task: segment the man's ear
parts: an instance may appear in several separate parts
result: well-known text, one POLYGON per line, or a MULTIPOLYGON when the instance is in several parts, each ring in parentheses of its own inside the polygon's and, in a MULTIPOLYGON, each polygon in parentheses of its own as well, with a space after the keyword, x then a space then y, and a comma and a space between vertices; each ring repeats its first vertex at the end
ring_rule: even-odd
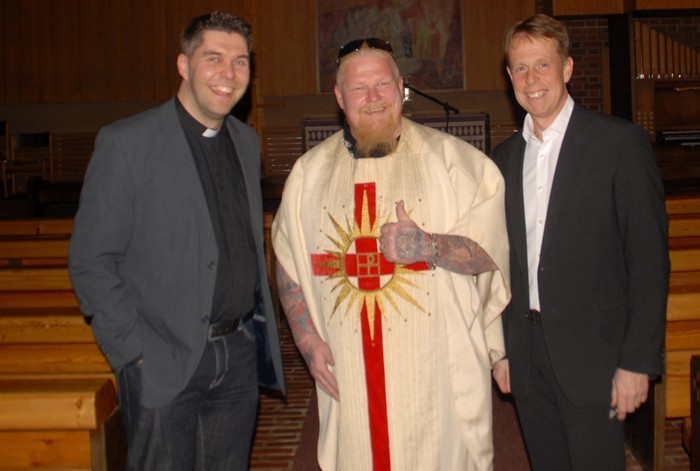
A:
POLYGON ((574 63, 573 58, 569 56, 566 60, 564 64, 564 82, 567 83, 569 82, 573 72, 573 67, 574 63))
POLYGON ((343 111, 345 110, 343 98, 342 94, 340 90, 337 85, 334 87, 334 91, 338 105, 343 111))
POLYGON ((179 53, 177 60, 177 66, 179 74, 183 80, 188 80, 189 61, 187 57, 184 53, 179 53))

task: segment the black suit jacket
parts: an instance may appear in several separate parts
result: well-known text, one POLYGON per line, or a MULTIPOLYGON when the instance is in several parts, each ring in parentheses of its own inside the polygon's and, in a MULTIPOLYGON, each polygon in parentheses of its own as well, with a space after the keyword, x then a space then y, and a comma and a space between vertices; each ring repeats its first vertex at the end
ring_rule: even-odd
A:
MULTIPOLYGON (((668 256, 668 226, 662 182, 647 135, 642 128, 629 122, 575 106, 562 145, 552 186, 539 263, 537 270, 544 335, 555 374, 564 393, 573 404, 583 406, 610 399, 613 372, 618 368, 654 375, 663 373, 663 348, 670 262, 668 256)), ((530 352, 527 313, 530 308, 522 176, 525 141, 519 132, 494 149, 492 155, 504 175, 506 186, 506 212, 511 252, 512 301, 503 314, 512 390, 515 397, 527 395, 530 352)))

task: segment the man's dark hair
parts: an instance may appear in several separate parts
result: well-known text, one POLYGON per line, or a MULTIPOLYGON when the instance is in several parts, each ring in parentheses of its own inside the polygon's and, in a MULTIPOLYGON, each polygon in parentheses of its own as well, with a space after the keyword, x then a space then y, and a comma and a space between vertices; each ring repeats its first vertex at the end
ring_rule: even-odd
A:
POLYGON ((250 24, 241 18, 226 12, 215 11, 193 18, 181 33, 181 51, 188 57, 203 43, 203 32, 211 30, 220 31, 228 33, 235 33, 239 34, 245 39, 249 51, 251 50, 253 41, 250 24))

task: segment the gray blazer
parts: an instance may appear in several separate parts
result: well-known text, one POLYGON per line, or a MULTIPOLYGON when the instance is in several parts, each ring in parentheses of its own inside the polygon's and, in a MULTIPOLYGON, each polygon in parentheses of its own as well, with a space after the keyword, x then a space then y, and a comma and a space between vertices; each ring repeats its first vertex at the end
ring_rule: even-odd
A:
MULTIPOLYGON (((158 407, 166 404, 182 391, 196 369, 206 343, 215 282, 218 250, 207 204, 198 172, 176 112, 175 101, 171 99, 163 105, 109 125, 100 130, 84 182, 70 246, 69 265, 70 276, 83 313, 90 319, 93 332, 108 361, 115 370, 141 356, 143 360, 143 406, 158 407)), ((268 283, 264 249, 262 198, 260 188, 259 140, 253 129, 233 117, 228 117, 226 122, 234 143, 246 183, 252 227, 258 260, 259 324, 251 327, 256 333, 260 377, 264 385, 285 392, 276 321, 268 283)))

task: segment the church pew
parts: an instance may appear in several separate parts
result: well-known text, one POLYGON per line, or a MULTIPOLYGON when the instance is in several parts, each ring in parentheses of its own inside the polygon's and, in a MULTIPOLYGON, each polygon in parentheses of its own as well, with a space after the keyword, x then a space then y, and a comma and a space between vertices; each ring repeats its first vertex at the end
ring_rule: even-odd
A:
POLYGON ((666 372, 665 377, 666 417, 690 417, 690 358, 700 353, 700 197, 670 197, 666 199, 666 206, 669 217, 669 253, 671 261, 671 275, 667 315, 666 334, 666 372))
POLYGON ((696 237, 700 236, 700 214, 671 214, 667 217, 669 218, 669 238, 682 237, 696 237))
POLYGON ((110 367, 96 343, 48 343, 0 344, 0 378, 4 375, 21 376, 40 376, 46 374, 58 376, 62 374, 72 375, 72 377, 84 375, 91 377, 96 376, 110 378, 112 373, 110 367))
POLYGON ((666 199, 666 207, 668 215, 675 214, 700 214, 700 197, 696 196, 668 196, 666 199))
POLYGON ((24 291, 0 291, 0 309, 19 307, 24 307, 28 308, 33 307, 37 308, 42 307, 78 307, 78 302, 73 291, 63 290, 35 290, 30 292, 24 291))
POLYGON ((659 471, 664 469, 665 418, 688 417, 690 400, 688 359, 691 353, 700 347, 700 261, 698 252, 700 248, 700 196, 685 197, 666 197, 666 208, 669 215, 669 255, 671 262, 671 280, 667 307, 665 374, 662 381, 657 383, 650 389, 648 402, 635 413, 628 417, 626 427, 626 441, 633 454, 645 469, 659 471))
POLYGON ((59 218, 55 219, 41 218, 30 218, 28 219, 4 220, 0 222, 0 237, 13 236, 45 236, 68 235, 72 234, 73 218, 59 218))
POLYGON ((82 469, 91 470, 124 469, 126 446, 116 400, 116 385, 113 372, 96 343, 88 324, 80 312, 67 272, 67 257, 72 220, 25 220, 0 222, 0 391, 15 391, 13 395, 0 395, 0 417, 12 409, 12 428, 0 422, 0 469, 82 469), (110 401, 105 401, 103 391, 109 391, 110 401))
POLYGON ((104 378, 114 381, 112 370, 95 341, 94 336, 84 317, 77 307, 66 308, 54 307, 33 308, 16 307, 12 308, 0 308, 0 378, 50 377, 55 378, 67 377, 104 378))
POLYGON ((61 291, 59 290, 71 291, 72 287, 68 273, 67 267, 62 267, 3 268, 0 268, 0 293, 5 292, 21 291, 25 292, 40 291, 61 291))
POLYGON ((0 308, 0 344, 64 343, 90 343, 95 342, 94 336, 87 322, 77 307, 47 307, 43 308, 31 307, 27 308, 19 307, 17 308, 0 308))
POLYGON ((125 441, 118 412, 115 388, 112 382, 104 378, 72 379, 42 379, 0 379, 0 469, 64 469, 105 471, 124 468, 125 441))
POLYGON ((26 267, 27 266, 66 266, 70 240, 68 235, 63 236, 51 237, 22 236, 9 238, 0 238, 0 266, 26 267))

